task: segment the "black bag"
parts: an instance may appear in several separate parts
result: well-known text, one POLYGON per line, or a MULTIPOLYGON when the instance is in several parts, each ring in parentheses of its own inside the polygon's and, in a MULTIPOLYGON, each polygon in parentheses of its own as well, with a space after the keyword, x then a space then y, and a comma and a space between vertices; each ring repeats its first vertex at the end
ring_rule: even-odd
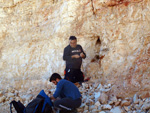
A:
POLYGON ((17 112, 18 113, 52 113, 52 107, 53 105, 50 98, 45 94, 44 90, 42 90, 35 99, 34 99, 25 107, 20 101, 16 102, 15 100, 10 103, 10 112, 12 113, 12 104, 17 112))
POLYGON ((74 83, 79 82, 84 82, 84 77, 83 72, 79 69, 68 69, 66 68, 64 72, 65 78, 64 79, 68 80, 74 83))
POLYGON ((17 112, 18 113, 23 113, 23 112, 25 108, 25 107, 20 101, 16 102, 14 99, 10 104, 10 112, 12 113, 12 104, 17 112))

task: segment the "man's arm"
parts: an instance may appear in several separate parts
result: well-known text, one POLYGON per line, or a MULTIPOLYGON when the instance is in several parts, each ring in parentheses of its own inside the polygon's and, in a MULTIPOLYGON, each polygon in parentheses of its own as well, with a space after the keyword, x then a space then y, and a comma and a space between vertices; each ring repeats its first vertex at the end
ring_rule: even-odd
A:
POLYGON ((80 46, 81 50, 80 56, 85 59, 86 57, 86 55, 82 48, 82 46, 80 46))
POLYGON ((54 100, 57 99, 52 96, 50 96, 51 101, 52 100, 54 100))
POLYGON ((63 56, 63 60, 67 61, 71 61, 71 58, 72 60, 70 53, 69 55, 70 52, 68 48, 65 48, 64 51, 63 56))
POLYGON ((59 85, 58 83, 56 89, 55 93, 54 93, 52 98, 56 98, 55 99, 60 95, 63 85, 59 83, 59 85))

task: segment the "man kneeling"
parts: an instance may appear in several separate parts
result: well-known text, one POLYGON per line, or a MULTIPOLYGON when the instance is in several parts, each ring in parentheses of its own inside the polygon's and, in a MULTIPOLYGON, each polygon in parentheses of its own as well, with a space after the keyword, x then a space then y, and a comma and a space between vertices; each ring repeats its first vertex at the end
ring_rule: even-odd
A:
POLYGON ((82 101, 81 98, 82 97, 77 87, 71 82, 67 80, 63 79, 62 79, 60 75, 56 73, 53 73, 50 78, 49 81, 55 84, 56 86, 57 84, 56 89, 56 90, 54 94, 52 95, 54 96, 49 97, 53 100, 55 100, 54 103, 54 107, 57 108, 58 108, 66 113, 68 112, 66 111, 75 111, 76 109, 76 108, 80 107, 82 101), (59 99, 55 99, 58 97, 59 97, 59 99))

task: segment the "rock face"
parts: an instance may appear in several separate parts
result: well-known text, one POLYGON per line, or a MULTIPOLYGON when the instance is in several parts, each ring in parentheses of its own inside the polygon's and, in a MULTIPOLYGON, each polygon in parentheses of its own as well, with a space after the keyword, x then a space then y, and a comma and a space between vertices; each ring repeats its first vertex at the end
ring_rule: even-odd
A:
POLYGON ((3 90, 9 87, 13 87, 17 89, 27 89, 32 86, 36 86, 39 88, 45 87, 43 83, 46 81, 53 72, 57 72, 63 75, 63 71, 65 67, 65 63, 62 59, 63 51, 64 47, 68 45, 68 39, 70 35, 75 35, 78 39, 78 43, 81 44, 87 55, 87 57, 83 62, 82 69, 86 76, 91 76, 92 80, 99 79, 102 84, 104 82, 112 84, 112 93, 117 96, 133 96, 134 92, 139 92, 140 96, 149 97, 150 85, 150 44, 150 0, 37 0, 14 0, 6 1, 0 2, 0 79, 0 89, 3 90))

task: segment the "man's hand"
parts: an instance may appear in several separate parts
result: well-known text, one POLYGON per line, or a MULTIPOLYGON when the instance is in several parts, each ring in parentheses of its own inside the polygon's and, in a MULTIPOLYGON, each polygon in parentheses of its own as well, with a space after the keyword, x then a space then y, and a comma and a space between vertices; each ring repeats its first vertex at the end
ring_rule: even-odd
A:
POLYGON ((70 57, 75 58, 80 58, 80 56, 78 55, 73 55, 70 57))
POLYGON ((50 96, 51 101, 52 100, 54 100, 56 99, 52 96, 50 96))
POLYGON ((83 58, 85 58, 85 55, 82 53, 84 52, 80 53, 80 57, 83 58))

